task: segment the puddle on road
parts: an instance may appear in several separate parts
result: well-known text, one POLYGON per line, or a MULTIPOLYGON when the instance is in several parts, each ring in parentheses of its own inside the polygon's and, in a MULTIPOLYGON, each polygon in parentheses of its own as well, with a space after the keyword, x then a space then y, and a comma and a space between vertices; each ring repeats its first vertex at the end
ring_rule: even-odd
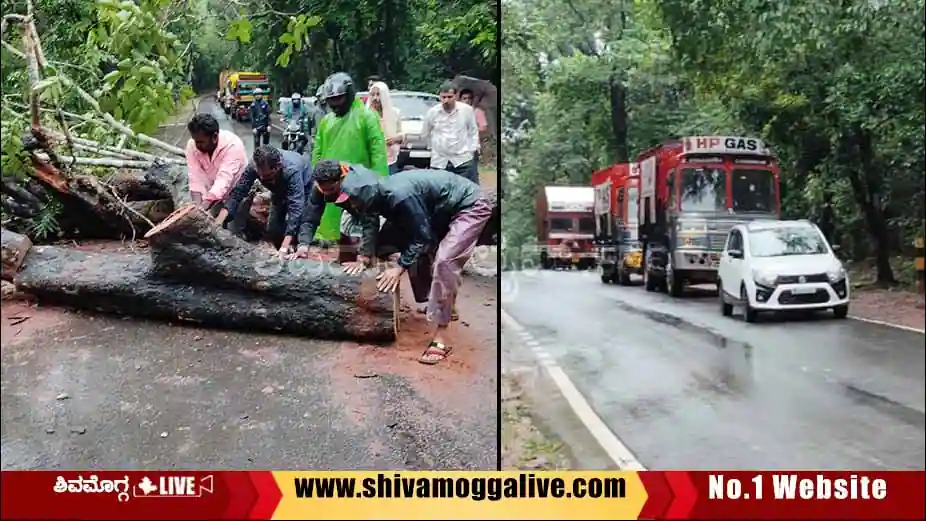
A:
POLYGON ((879 394, 868 391, 851 384, 843 384, 844 388, 850 399, 857 403, 868 406, 879 411, 892 418, 912 426, 921 430, 926 428, 926 415, 922 412, 905 405, 879 394))
MULTIPOLYGON (((727 395, 746 395, 753 389, 754 383, 753 365, 754 347, 748 343, 734 340, 711 329, 697 325, 677 316, 653 310, 639 308, 618 300, 613 300, 616 306, 626 311, 643 316, 656 322, 670 326, 686 334, 702 339, 717 349, 707 355, 706 370, 693 370, 691 374, 694 389, 727 395)), ((704 352, 691 355, 690 360, 695 362, 704 357, 704 352)))

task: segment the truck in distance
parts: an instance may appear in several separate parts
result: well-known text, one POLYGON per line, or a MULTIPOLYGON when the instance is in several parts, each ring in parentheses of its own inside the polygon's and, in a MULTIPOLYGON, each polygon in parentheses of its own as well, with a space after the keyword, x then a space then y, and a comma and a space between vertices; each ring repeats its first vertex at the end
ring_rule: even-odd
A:
POLYGON ((617 283, 630 286, 632 274, 643 275, 642 249, 639 243, 637 223, 638 213, 637 209, 639 185, 639 169, 637 163, 621 163, 593 172, 591 180, 592 187, 595 191, 595 241, 600 276, 603 283, 617 283))
POLYGON ((538 192, 536 200, 536 224, 540 264, 543 269, 564 268, 586 269, 595 267, 596 259, 593 246, 595 228, 594 219, 594 189, 589 186, 547 186, 538 192))
POLYGON ((680 296, 687 284, 716 283, 718 264, 730 229, 737 223, 757 219, 778 219, 780 203, 779 184, 779 162, 760 139, 745 137, 715 136, 697 136, 668 141, 639 155, 637 159, 640 171, 639 216, 639 235, 643 246, 644 284, 647 291, 665 291, 674 296, 680 296))

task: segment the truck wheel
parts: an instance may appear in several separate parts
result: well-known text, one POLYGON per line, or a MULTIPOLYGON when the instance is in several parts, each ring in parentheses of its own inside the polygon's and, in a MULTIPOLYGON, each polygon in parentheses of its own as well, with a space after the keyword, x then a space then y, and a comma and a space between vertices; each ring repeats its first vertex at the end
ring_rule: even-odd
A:
POLYGON ((657 291, 658 287, 657 281, 652 277, 651 272, 648 268, 644 268, 644 287, 647 292, 653 292, 657 291))
POLYGON ((619 276, 619 281, 620 285, 625 286, 630 286, 632 282, 630 276, 630 272, 623 268, 621 268, 619 276))
POLYGON ((684 278, 674 270, 671 261, 666 264, 665 280, 666 292, 673 297, 681 297, 684 289, 684 278))

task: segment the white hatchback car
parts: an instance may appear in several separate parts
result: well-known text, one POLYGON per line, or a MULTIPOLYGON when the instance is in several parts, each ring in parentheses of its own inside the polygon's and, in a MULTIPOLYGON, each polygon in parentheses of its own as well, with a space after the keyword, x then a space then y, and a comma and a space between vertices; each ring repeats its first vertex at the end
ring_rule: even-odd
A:
POLYGON ((720 262, 717 281, 721 310, 724 316, 732 316, 733 306, 742 306, 746 322, 755 322, 760 311, 816 310, 832 309, 836 318, 846 318, 849 308, 849 283, 845 268, 819 228, 810 221, 755 221, 736 225, 730 231, 720 262))

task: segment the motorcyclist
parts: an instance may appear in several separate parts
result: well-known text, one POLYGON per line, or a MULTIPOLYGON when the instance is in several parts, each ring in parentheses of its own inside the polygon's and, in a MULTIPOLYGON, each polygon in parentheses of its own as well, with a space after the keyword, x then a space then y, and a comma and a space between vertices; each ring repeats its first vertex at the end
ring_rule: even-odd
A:
POLYGON ((268 101, 263 98, 263 91, 260 87, 253 90, 254 100, 249 108, 249 117, 254 137, 254 148, 257 149, 261 144, 262 139, 264 145, 269 144, 269 134, 271 107, 268 101))
MULTIPOLYGON (((288 133, 294 122, 297 124, 299 129, 303 134, 297 138, 297 141, 289 143, 289 147, 283 146, 301 154, 304 153, 310 138, 311 127, 311 123, 307 121, 308 117, 308 106, 303 101, 300 93, 296 92, 290 96, 290 102, 285 108, 283 116, 284 127, 288 133)), ((286 140, 283 145, 287 145, 286 140)))

